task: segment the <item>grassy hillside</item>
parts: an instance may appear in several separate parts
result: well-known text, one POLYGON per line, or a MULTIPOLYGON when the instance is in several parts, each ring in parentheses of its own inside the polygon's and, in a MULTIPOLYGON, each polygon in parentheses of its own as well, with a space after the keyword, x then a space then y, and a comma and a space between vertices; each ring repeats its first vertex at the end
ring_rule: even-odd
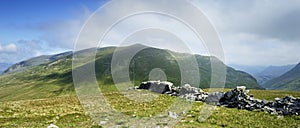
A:
POLYGON ((269 89, 284 90, 288 90, 299 91, 300 89, 300 63, 297 65, 292 69, 286 73, 265 83, 263 86, 269 89))
MULTIPOLYGON (((0 127, 8 128, 13 127, 45 127, 52 123, 60 127, 98 127, 99 122, 94 122, 83 109, 76 96, 72 82, 72 71, 71 67, 72 61, 72 54, 65 57, 46 63, 37 66, 29 67, 24 71, 0 75, 0 127)), ((254 112, 243 110, 221 107, 217 107, 213 114, 206 120, 200 124, 197 120, 203 103, 197 101, 193 106, 175 127, 250 127, 296 127, 300 125, 299 120, 299 116, 292 116, 280 117, 259 111, 254 112)), ((115 49, 114 47, 110 47, 102 49, 97 53, 95 62, 98 82, 107 86, 100 86, 105 97, 109 100, 110 104, 115 109, 130 116, 136 116, 136 118, 151 116, 162 111, 171 104, 175 97, 171 97, 166 95, 152 94, 157 95, 157 99, 151 102, 142 102, 136 103, 125 98, 119 93, 114 92, 113 86, 109 86, 112 82, 110 74, 110 61, 112 58, 112 54, 115 49)), ((132 65, 134 61, 130 63, 130 71, 135 72, 130 75, 130 79, 134 79, 136 84, 147 79, 151 68, 162 68, 167 75, 169 80, 175 83, 179 82, 177 77, 180 72, 169 51, 151 48, 147 48, 137 54, 133 59, 136 63, 132 65)), ((248 87, 259 88, 255 80, 252 76, 246 73, 227 67, 227 76, 226 87, 231 87, 242 84, 247 84, 248 87)), ((300 92, 279 91, 259 90, 251 90, 250 92, 256 98, 271 100, 277 97, 282 97, 290 95, 296 97, 300 97, 300 92)), ((196 55, 196 59, 199 65, 201 76, 200 87, 205 87, 210 79, 210 57, 196 55)), ((181 59, 185 59, 190 56, 186 54, 173 53, 178 55, 181 59)), ((86 55, 90 54, 89 50, 81 51, 80 55, 86 55)))
POLYGON ((74 94, 74 88, 72 82, 71 62, 71 58, 69 57, 54 62, 30 68, 30 69, 10 74, 0 75, 0 101, 9 100, 34 99, 50 97, 63 95, 70 94, 74 94))
MULTIPOLYGON (((32 128, 45 127, 52 123, 60 127, 81 127, 85 128, 94 127, 94 128, 99 127, 97 122, 93 122, 91 118, 84 112, 78 100, 75 96, 63 96, 61 97, 31 100, 11 101, 0 102, 0 127, 6 128, 17 127, 28 127, 32 128)), ((197 121, 203 103, 198 102, 193 104, 192 108, 180 122, 175 125, 175 127, 182 128, 201 127, 205 128, 210 127, 214 128, 225 127, 253 127, 270 128, 268 127, 277 128, 288 128, 300 126, 300 116, 290 116, 280 117, 259 111, 253 111, 241 110, 233 108, 217 107, 213 113, 208 119, 201 123, 197 121)), ((111 103, 112 106, 128 115, 131 115, 135 112, 130 108, 137 108, 147 110, 147 113, 144 110, 134 114, 146 117, 150 115, 148 113, 156 113, 161 110, 156 108, 159 102, 156 102, 152 105, 143 103, 134 105, 120 97, 117 93, 107 93, 104 95, 109 99, 115 99, 111 103)), ((254 95, 255 98, 266 99, 273 99, 276 97, 283 97, 288 95, 292 95, 296 97, 300 97, 300 92, 277 91, 263 90, 251 90, 250 93, 254 95)), ((169 103, 175 98, 165 95, 159 95, 158 101, 165 103, 169 103)))

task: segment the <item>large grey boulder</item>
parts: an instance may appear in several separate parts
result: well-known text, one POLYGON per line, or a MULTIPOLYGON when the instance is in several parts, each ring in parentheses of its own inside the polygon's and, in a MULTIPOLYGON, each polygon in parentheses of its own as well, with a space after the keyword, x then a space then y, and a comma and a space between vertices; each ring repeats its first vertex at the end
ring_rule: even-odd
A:
POLYGON ((160 82, 161 81, 148 81, 146 82, 142 82, 142 84, 137 88, 140 89, 144 89, 148 90, 152 92, 163 94, 167 92, 171 91, 171 89, 173 85, 173 83, 164 81, 160 82))

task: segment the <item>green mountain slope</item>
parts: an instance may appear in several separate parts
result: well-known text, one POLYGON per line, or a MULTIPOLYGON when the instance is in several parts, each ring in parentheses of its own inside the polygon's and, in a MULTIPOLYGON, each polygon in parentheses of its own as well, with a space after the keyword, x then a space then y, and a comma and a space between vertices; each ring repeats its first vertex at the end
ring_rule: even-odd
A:
MULTIPOLYGON (((137 85, 143 81, 149 80, 149 74, 153 68, 159 68, 163 70, 167 77, 167 80, 172 82, 176 85, 181 85, 181 72, 179 68, 179 64, 176 62, 176 58, 181 59, 185 62, 189 62, 189 61, 193 55, 181 53, 178 53, 166 50, 153 48, 146 48, 135 55, 131 61, 130 66, 130 71, 135 72, 130 75, 131 80, 135 79, 135 85, 137 85)), ((232 88, 238 85, 245 85, 249 88, 260 89, 264 89, 258 85, 254 77, 244 72, 236 70, 230 67, 228 67, 219 60, 213 57, 213 61, 219 61, 221 64, 221 66, 226 66, 227 68, 226 82, 225 87, 228 88, 232 88)), ((200 76, 200 83, 199 88, 209 88, 210 83, 211 79, 211 57, 207 56, 195 55, 195 58, 199 66, 200 76)), ((107 84, 111 84, 113 80, 109 77, 103 78, 102 74, 109 74, 111 69, 110 63, 106 64, 112 59, 112 54, 109 54, 104 57, 100 57, 100 58, 96 60, 96 68, 97 74, 97 78, 103 81, 108 81, 107 84), (98 67, 97 65, 102 65, 98 67)), ((134 51, 135 47, 140 47, 138 46, 133 46, 125 49, 121 49, 122 54, 126 54, 126 51, 134 51)), ((222 87, 222 85, 218 85, 218 87, 222 87)))
POLYGON ((300 63, 299 63, 292 69, 286 73, 265 83, 263 86, 269 89, 283 90, 287 90, 298 91, 300 90, 300 63))
MULTIPOLYGON (((0 100, 9 100, 28 99, 41 98, 64 95, 67 94, 75 94, 72 79, 72 54, 66 54, 58 59, 48 62, 41 63, 38 65, 27 67, 26 70, 5 74, 0 76, 0 100)), ((140 82, 148 80, 150 71, 154 68, 159 68, 163 70, 167 76, 167 80, 172 82, 176 85, 181 85, 180 81, 181 77, 179 67, 175 60, 174 55, 178 58, 183 60, 188 60, 191 56, 190 54, 176 53, 176 52, 149 47, 137 53, 133 58, 130 63, 129 69, 130 73, 130 79, 135 81, 134 82, 137 86, 140 82)), ((95 61, 96 76, 99 83, 109 84, 113 84, 113 80, 111 74, 111 61, 116 47, 106 47, 98 50, 95 61)), ((253 77, 245 72, 237 71, 233 68, 227 67, 227 75, 225 87, 231 88, 237 85, 246 85, 247 88, 262 89, 253 77)), ((211 74, 210 57, 206 56, 194 55, 199 66, 200 72, 200 83, 199 87, 204 88, 209 88, 211 74)), ((121 48, 121 51, 125 53, 139 47, 145 47, 141 45, 133 45, 131 46, 121 48)), ((91 54, 89 50, 78 51, 78 54, 83 56, 91 54)), ((212 59, 215 61, 220 61, 215 58, 212 59)), ((222 66, 226 66, 221 62, 222 66)), ((89 62, 86 62, 83 66, 89 62)))

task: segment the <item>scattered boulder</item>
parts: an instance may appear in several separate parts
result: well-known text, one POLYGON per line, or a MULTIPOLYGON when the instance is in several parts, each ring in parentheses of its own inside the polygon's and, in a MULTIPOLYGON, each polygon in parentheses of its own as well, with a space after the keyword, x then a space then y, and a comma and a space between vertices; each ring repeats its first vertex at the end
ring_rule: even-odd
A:
MULTIPOLYGON (((183 85, 185 86, 179 87, 173 86, 173 83, 169 82, 151 81, 144 82, 136 89, 145 89, 154 92, 162 94, 166 94, 178 97, 183 98, 189 101, 201 101, 206 103, 215 105, 228 107, 233 108, 244 109, 252 111, 255 110, 261 110, 271 114, 282 115, 300 115, 300 99, 295 98, 291 96, 289 96, 282 98, 277 98, 273 101, 262 100, 253 98, 253 95, 249 95, 249 89, 247 91, 245 86, 238 86, 234 89, 227 92, 216 92, 208 93, 199 88, 193 87, 188 84, 183 85)), ((175 117, 174 113, 169 112, 169 116, 175 117)))

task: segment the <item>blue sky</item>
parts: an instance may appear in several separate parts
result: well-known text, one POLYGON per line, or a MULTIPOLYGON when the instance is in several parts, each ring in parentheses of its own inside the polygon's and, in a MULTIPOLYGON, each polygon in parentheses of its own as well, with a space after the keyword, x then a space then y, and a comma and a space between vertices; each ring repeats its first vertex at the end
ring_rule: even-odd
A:
MULTIPOLYGON (((226 64, 257 66, 295 64, 300 61, 300 54, 298 54, 300 47, 300 0, 289 0, 285 1, 277 0, 233 0, 229 2, 220 0, 191 0, 192 4, 200 8, 210 20, 220 35, 225 55, 226 64)), ((33 57, 46 54, 53 54, 73 49, 76 38, 82 27, 90 15, 107 1, 103 0, 0 0, 0 63, 15 63, 33 57)), ((115 33, 110 38, 116 38, 125 33, 116 33, 128 30, 128 26, 138 25, 135 21, 129 21, 122 27, 116 28, 115 33)), ((106 15, 113 15, 131 7, 121 2, 119 7, 113 8, 113 12, 106 15)), ((160 24, 172 24, 166 18, 158 18, 154 21, 160 24)), ((139 0, 139 6, 147 6, 143 0, 139 0)), ((180 46, 173 45, 168 48, 177 50, 180 46)), ((138 21, 140 23, 149 22, 143 19, 138 21)), ((188 34, 180 33, 184 36, 188 38, 188 34)), ((181 6, 177 2, 171 4, 181 6)), ((101 27, 101 21, 97 24, 101 27)), ((174 23, 175 27, 181 28, 174 23)), ((202 53, 197 51, 194 53, 202 53)))
POLYGON ((100 6, 106 2, 105 0, 2 0, 0 3, 0 18, 1 16, 0 24, 0 63, 15 63, 28 58, 44 54, 49 54, 58 53, 62 51, 71 50, 71 47, 67 47, 58 45, 51 41, 56 39, 51 39, 52 34, 55 33, 55 30, 51 30, 51 27, 64 22, 68 22, 71 20, 75 20, 84 19, 88 16, 85 13, 94 11, 100 6))
POLYGON ((20 39, 32 39, 36 38, 41 35, 40 28, 44 25, 51 22, 57 22, 62 21, 67 19, 76 18, 78 12, 80 12, 75 10, 81 10, 85 7, 92 11, 96 10, 101 4, 106 1, 92 0, 2 0, 0 5, 1 11, 0 10, 1 22, 1 27, 0 31, 1 37, 1 41, 8 43, 14 41, 19 38, 20 39))

